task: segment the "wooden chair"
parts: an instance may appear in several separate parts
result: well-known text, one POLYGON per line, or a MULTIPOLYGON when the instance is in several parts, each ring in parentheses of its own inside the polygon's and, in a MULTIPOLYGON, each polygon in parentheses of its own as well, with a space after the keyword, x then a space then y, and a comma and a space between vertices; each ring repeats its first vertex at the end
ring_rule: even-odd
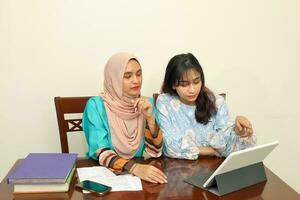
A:
POLYGON ((223 96, 224 99, 226 99, 226 93, 219 93, 219 95, 223 96))
POLYGON ((69 132, 75 132, 82 131, 82 117, 76 117, 76 119, 66 119, 64 114, 68 114, 83 113, 87 100, 91 97, 55 97, 54 99, 56 110, 60 138, 61 148, 62 153, 69 153, 69 148, 67 134, 69 132))

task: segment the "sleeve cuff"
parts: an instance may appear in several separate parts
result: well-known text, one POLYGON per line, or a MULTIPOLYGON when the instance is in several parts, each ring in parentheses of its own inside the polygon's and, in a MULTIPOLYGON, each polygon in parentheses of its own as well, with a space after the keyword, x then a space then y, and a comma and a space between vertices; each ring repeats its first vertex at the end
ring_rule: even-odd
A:
POLYGON ((124 170, 128 171, 129 173, 131 169, 134 165, 135 163, 135 161, 133 160, 129 160, 124 166, 124 170))

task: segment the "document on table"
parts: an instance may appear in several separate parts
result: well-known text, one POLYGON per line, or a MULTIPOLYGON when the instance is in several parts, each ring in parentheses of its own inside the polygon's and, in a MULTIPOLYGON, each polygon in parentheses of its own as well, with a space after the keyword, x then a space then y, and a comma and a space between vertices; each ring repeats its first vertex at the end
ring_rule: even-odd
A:
POLYGON ((116 175, 111 171, 105 167, 99 166, 92 166, 94 167, 89 167, 77 168, 77 173, 80 181, 88 180, 100 183, 112 187, 112 191, 141 191, 142 189, 142 184, 140 178, 137 177, 130 174, 122 175, 116 175))

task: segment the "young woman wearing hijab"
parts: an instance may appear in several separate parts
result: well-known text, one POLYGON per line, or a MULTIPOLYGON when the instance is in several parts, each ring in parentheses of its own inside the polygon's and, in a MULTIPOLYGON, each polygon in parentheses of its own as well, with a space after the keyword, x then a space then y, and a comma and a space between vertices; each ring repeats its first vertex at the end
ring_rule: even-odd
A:
POLYGON ((152 98, 142 97, 140 94, 142 83, 142 70, 139 61, 134 55, 127 53, 117 53, 110 58, 106 64, 104 72, 104 92, 99 96, 93 97, 88 100, 83 116, 83 128, 89 148, 87 155, 91 158, 99 161, 100 165, 105 166, 115 171, 127 171, 139 177, 144 180, 154 183, 166 183, 166 176, 161 170, 151 165, 137 163, 132 159, 135 157, 159 157, 162 152, 162 134, 159 130, 155 120, 155 112, 152 98))
POLYGON ((164 143, 164 154, 170 157, 188 159, 196 159, 200 156, 228 156, 231 152, 246 148, 255 144, 256 140, 253 134, 252 126, 249 120, 245 117, 241 116, 237 116, 235 122, 231 121, 228 112, 228 108, 224 99, 222 96, 213 94, 205 85, 205 80, 203 71, 201 66, 197 59, 190 53, 186 54, 180 54, 173 57, 168 63, 162 88, 162 95, 161 93, 156 101, 158 122, 163 133, 164 143))

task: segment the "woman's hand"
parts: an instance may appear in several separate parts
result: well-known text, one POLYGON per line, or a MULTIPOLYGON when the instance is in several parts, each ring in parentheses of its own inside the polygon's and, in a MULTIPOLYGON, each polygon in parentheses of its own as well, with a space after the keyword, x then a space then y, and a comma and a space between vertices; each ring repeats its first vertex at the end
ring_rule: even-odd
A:
POLYGON ((155 135, 158 129, 157 130, 156 121, 153 112, 152 113, 153 107, 151 103, 150 103, 148 98, 146 97, 141 97, 135 102, 135 106, 133 107, 137 107, 137 110, 142 113, 145 117, 146 119, 151 132, 151 133, 155 135))
POLYGON ((136 107, 139 112, 140 112, 148 119, 152 117, 154 117, 152 111, 153 107, 151 103, 150 103, 148 98, 146 97, 140 97, 140 98, 136 100, 134 107, 136 107))
POLYGON ((167 183, 167 178, 165 174, 162 171, 155 167, 151 165, 145 164, 136 164, 136 166, 133 166, 134 168, 131 173, 132 173, 142 179, 148 181, 152 183, 161 183, 159 184, 167 183))
POLYGON ((222 156, 218 151, 211 147, 201 147, 199 148, 200 152, 199 154, 202 156, 211 156, 222 157, 222 156))
POLYGON ((252 135, 253 133, 253 131, 252 126, 250 122, 246 117, 242 116, 237 116, 235 122, 235 132, 241 137, 248 137, 252 135))

